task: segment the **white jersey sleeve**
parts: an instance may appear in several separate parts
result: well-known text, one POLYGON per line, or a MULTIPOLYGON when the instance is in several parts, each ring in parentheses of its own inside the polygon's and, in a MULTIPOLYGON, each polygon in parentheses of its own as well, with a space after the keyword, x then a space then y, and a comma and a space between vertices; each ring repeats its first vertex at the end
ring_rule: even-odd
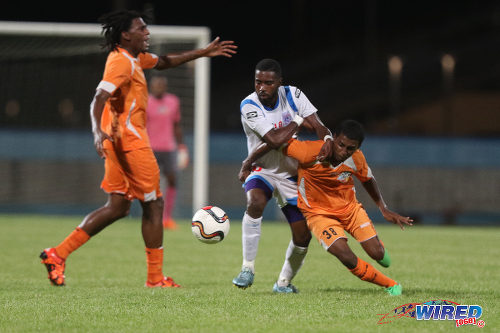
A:
POLYGON ((273 124, 268 121, 267 120, 263 110, 256 102, 251 99, 247 98, 241 102, 240 110, 242 117, 242 121, 253 131, 262 137, 269 131, 273 128, 273 124))
POLYGON ((284 86, 287 101, 294 111, 298 113, 303 119, 309 116, 318 111, 316 107, 312 104, 304 93, 298 88, 294 86, 284 86))

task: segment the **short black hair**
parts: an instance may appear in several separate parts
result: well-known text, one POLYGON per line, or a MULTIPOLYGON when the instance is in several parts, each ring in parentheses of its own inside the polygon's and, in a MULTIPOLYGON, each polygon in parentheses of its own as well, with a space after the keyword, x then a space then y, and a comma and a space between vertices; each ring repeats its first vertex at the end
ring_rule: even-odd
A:
POLYGON ((141 18, 146 22, 150 20, 148 15, 134 10, 126 10, 122 9, 101 16, 98 20, 102 27, 102 34, 104 35, 105 41, 101 46, 108 52, 114 51, 120 43, 121 39, 121 33, 130 29, 133 20, 137 18, 141 18))
POLYGON ((357 140, 360 147, 365 138, 365 134, 364 130, 363 125, 355 120, 349 119, 343 121, 335 127, 334 134, 337 136, 343 134, 348 138, 352 140, 357 140))
POLYGON ((266 58, 258 62, 255 69, 261 71, 271 71, 275 73, 278 77, 282 77, 282 72, 281 67, 278 61, 271 59, 266 58))

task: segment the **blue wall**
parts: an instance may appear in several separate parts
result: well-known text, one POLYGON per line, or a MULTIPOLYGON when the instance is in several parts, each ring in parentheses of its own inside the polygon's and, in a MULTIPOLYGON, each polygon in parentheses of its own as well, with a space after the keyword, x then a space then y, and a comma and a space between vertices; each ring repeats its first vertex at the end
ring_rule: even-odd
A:
MULTIPOLYGON (((407 137, 387 137, 367 136, 362 148, 372 167, 379 168, 421 168, 444 168, 448 170, 473 168, 475 170, 494 170, 493 174, 498 174, 496 170, 500 170, 500 138, 481 139, 475 138, 429 138, 407 137)), ((13 161, 32 164, 34 160, 40 163, 50 161, 58 165, 62 162, 77 162, 81 161, 101 166, 103 161, 97 156, 93 146, 93 139, 90 131, 39 131, 0 129, 0 162, 13 161)), ((213 133, 210 138, 210 163, 214 165, 225 166, 226 172, 236 174, 241 162, 247 155, 246 141, 243 133, 213 133)), ((96 207, 94 203, 76 201, 74 205, 53 204, 49 205, 25 202, 20 206, 5 194, 0 190, 0 211, 23 211, 36 213, 38 211, 82 214, 96 207)), ((473 221, 480 213, 484 221, 500 223, 500 204, 498 207, 482 212, 465 212, 458 217, 459 222, 473 221)), ((244 211, 244 200, 237 200, 237 204, 227 208, 238 220, 244 211)), ((434 212, 428 211, 425 218, 430 221, 438 221, 441 217, 434 212)), ((267 218, 276 216, 276 209, 270 207, 265 210, 267 218)), ((186 143, 192 152, 193 135, 186 135, 186 143)), ((235 196, 242 194, 241 188, 236 184, 235 196)), ((6 170, 0 170, 0 176, 4 172, 4 179, 10 179, 6 170)), ((379 212, 370 211, 374 218, 378 218, 379 212)), ((190 207, 185 206, 183 212, 189 211, 190 207)), ((218 183, 227 183, 226 178, 218 183)), ((413 177, 419 177, 418 171, 413 177)), ((103 175, 98 171, 98 178, 103 175)), ((480 184, 476 191, 481 191, 480 184)), ((186 206, 191 201, 186 200, 186 206)))
MULTIPOLYGON (((500 138, 485 139, 469 138, 429 138, 407 137, 386 137, 368 136, 363 144, 362 149, 372 165, 410 166, 477 167, 483 167, 500 168, 500 138)), ((93 139, 90 131, 24 131, 2 129, 0 133, 0 159, 41 159, 64 160, 81 160, 92 161, 99 160, 93 146, 93 139)), ((210 162, 219 163, 240 163, 247 155, 245 136, 241 134, 232 134, 213 133, 210 138, 210 162)), ((186 135, 186 143, 192 151, 193 135, 186 135)))

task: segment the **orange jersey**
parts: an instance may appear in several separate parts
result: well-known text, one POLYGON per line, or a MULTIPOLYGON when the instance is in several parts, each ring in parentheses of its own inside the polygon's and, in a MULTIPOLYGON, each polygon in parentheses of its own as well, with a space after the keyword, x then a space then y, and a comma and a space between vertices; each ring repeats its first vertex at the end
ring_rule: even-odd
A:
POLYGON ((362 183, 374 178, 362 152, 358 149, 350 158, 335 167, 328 162, 319 163, 316 159, 324 142, 322 141, 300 141, 292 139, 284 150, 285 154, 296 159, 299 163, 298 174, 298 206, 302 211, 317 214, 334 215, 343 215, 354 209, 357 203, 355 192, 354 181, 352 177, 356 176, 362 183))
POLYGON ((128 151, 148 147, 150 147, 149 140, 146 129, 146 112, 148 97, 148 91, 146 79, 142 70, 152 68, 158 63, 158 57, 150 53, 142 53, 136 58, 132 57, 124 48, 118 48, 118 50, 110 52, 108 56, 102 80, 96 89, 102 89, 111 94, 111 98, 107 102, 102 114, 101 123, 102 130, 114 138, 114 145, 108 140, 104 140, 104 148, 111 149, 112 144, 114 147, 123 151, 128 151))

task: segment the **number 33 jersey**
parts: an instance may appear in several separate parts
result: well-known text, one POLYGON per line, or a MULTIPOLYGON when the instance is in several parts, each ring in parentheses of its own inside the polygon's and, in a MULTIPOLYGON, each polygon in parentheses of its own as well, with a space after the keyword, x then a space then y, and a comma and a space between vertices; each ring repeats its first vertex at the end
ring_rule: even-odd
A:
MULTIPOLYGON (((261 103, 256 92, 254 92, 245 98, 240 105, 241 120, 244 131, 247 137, 247 148, 249 154, 257 148, 263 142, 262 137, 271 130, 277 129, 285 126, 289 124, 297 113, 300 117, 305 118, 317 112, 317 110, 308 99, 303 92, 296 87, 292 86, 280 86, 278 89, 278 98, 274 108, 269 108, 261 103)), ((272 150, 257 160, 255 164, 276 174, 281 175, 286 178, 297 175, 297 162, 293 159, 284 155, 278 150, 272 150)))

